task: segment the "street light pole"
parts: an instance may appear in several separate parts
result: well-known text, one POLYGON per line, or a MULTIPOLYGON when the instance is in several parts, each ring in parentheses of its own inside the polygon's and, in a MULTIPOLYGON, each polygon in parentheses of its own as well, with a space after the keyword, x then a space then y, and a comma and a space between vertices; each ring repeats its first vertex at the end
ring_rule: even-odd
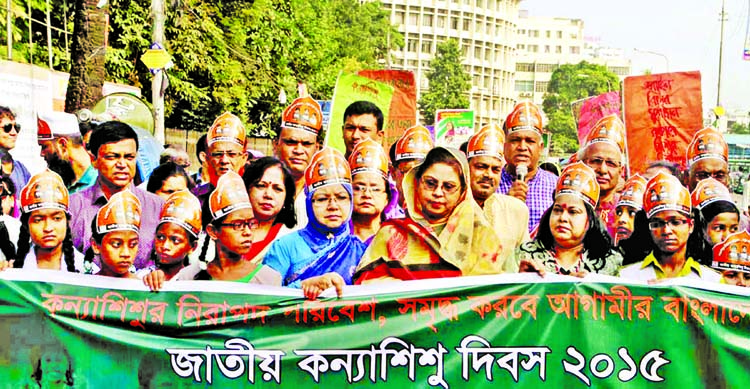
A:
MULTIPOLYGON (((161 145, 165 145, 165 132, 164 123, 165 119, 164 104, 164 98, 162 91, 163 77, 165 77, 165 69, 161 69, 152 76, 152 101, 155 121, 154 132, 154 136, 161 145)), ((152 34, 152 38, 153 42, 158 44, 164 48, 164 4, 163 0, 152 0, 151 6, 153 14, 154 22, 152 34)))
POLYGON ((718 71, 717 92, 716 107, 720 106, 721 90, 722 61, 723 53, 724 23, 726 19, 725 8, 725 0, 722 0, 722 6, 720 16, 721 27, 720 30, 720 41, 719 52, 718 71))
POLYGON ((649 54, 662 57, 665 60, 666 72, 670 72, 669 71, 670 66, 668 57, 666 55, 654 51, 642 50, 635 48, 634 51, 646 54, 649 54))

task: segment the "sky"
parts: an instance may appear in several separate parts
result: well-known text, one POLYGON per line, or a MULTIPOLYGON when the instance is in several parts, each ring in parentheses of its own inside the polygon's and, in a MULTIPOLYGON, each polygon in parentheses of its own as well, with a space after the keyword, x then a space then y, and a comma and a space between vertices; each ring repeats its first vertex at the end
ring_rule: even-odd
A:
MULTIPOLYGON (((520 9, 529 11, 529 16, 549 16, 581 19, 584 23, 584 36, 598 38, 600 45, 625 49, 625 56, 632 60, 632 74, 638 75, 649 69, 654 73, 700 70, 701 74, 704 112, 716 105, 720 32, 720 13, 723 0, 521 0, 520 9), (661 56, 639 52, 635 49, 663 54, 668 60, 661 56)), ((743 51, 747 28, 749 0, 725 0, 726 21, 724 27, 724 41, 721 90, 721 105, 730 110, 739 110, 750 113, 750 61, 743 61, 743 51)))

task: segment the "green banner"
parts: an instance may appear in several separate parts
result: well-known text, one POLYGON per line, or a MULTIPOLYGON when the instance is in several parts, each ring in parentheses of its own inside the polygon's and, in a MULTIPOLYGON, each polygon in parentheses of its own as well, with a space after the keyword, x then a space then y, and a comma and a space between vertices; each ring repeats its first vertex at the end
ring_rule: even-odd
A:
POLYGON ((389 111, 391 102, 394 92, 394 88, 387 84, 372 79, 349 73, 341 73, 338 77, 333 97, 330 120, 326 134, 326 146, 332 147, 337 149, 343 153, 345 152, 345 146, 342 129, 344 121, 344 113, 349 105, 357 101, 368 101, 376 105, 382 112, 386 121, 389 117, 389 111))
POLYGON ((516 275, 436 280, 345 288, 345 297, 306 301, 297 290, 220 282, 172 282, 160 293, 147 292, 138 282, 79 275, 63 279, 44 271, 33 272, 13 270, 0 273, 0 387, 50 387, 49 381, 64 381, 63 387, 87 388, 186 387, 315 387, 340 388, 352 384, 400 387, 476 388, 510 384, 522 387, 610 387, 623 388, 651 386, 688 388, 744 387, 750 379, 750 302, 746 290, 732 286, 699 284, 702 289, 676 284, 666 285, 624 284, 612 277, 581 281, 563 277, 516 275))

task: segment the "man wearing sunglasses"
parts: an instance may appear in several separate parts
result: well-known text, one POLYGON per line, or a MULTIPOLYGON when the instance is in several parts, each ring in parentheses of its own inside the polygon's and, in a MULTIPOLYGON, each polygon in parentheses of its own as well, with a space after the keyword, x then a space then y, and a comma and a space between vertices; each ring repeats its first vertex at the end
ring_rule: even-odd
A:
MULTIPOLYGON (((27 168, 19 161, 14 160, 9 151, 15 148, 17 137, 20 131, 20 126, 16 121, 15 115, 8 107, 0 106, 0 161, 2 161, 2 175, 10 177, 18 191, 26 185, 31 176, 27 168)), ((18 209, 14 209, 13 215, 19 215, 18 209)))
POLYGON ((92 185, 97 181, 98 173, 91 163, 91 157, 84 145, 76 116, 65 112, 46 112, 38 114, 37 123, 37 140, 41 150, 41 155, 47 163, 49 169, 60 175, 65 183, 70 194, 75 193, 92 185))

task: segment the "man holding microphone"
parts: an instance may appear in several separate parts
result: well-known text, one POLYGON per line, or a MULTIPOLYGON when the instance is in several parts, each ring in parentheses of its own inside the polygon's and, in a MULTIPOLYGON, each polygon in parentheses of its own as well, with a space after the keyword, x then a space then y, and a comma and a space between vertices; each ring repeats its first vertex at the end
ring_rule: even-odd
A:
POLYGON ((529 231, 533 231, 537 226, 543 214, 553 203, 553 194, 556 185, 557 177, 551 173, 538 168, 538 162, 544 146, 542 136, 542 118, 539 108, 531 102, 523 102, 516 105, 513 110, 507 117, 503 127, 506 138, 504 149, 506 164, 502 172, 498 192, 515 197, 525 202, 529 210, 529 231))

